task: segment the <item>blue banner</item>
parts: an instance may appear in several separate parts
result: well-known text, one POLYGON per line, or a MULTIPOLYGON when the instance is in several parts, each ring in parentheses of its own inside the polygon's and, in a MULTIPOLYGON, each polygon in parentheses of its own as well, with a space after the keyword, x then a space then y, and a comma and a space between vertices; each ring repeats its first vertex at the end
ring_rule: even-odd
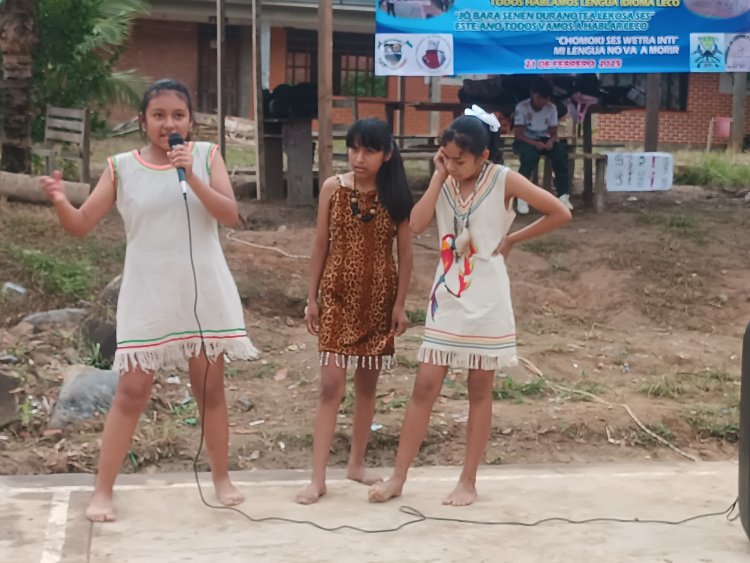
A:
POLYGON ((421 75, 603 73, 693 72, 750 72, 750 0, 376 0, 376 73, 380 75, 421 75))

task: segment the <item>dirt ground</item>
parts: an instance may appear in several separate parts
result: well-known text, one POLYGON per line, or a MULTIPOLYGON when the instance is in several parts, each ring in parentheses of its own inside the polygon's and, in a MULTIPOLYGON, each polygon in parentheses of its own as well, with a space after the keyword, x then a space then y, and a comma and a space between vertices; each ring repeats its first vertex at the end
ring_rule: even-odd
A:
MULTIPOLYGON (((569 462, 685 458, 640 429, 624 405, 649 429, 697 460, 727 459, 736 455, 742 333, 750 317, 750 259, 745 240, 750 222, 747 203, 738 195, 694 187, 677 187, 670 192, 633 197, 610 195, 608 210, 602 214, 576 210, 573 222, 559 232, 516 248, 508 261, 519 337, 519 354, 544 373, 543 380, 522 364, 496 382, 493 431, 485 458, 487 464, 569 462)), ((224 248, 244 302, 249 333, 264 355, 258 361, 228 365, 226 383, 231 422, 231 468, 309 468, 312 420, 317 400, 316 342, 303 327, 309 248, 314 229, 314 211, 244 201, 240 204, 248 227, 224 239, 224 248), (268 246, 294 257, 244 243, 268 246)), ((22 281, 34 290, 25 302, 0 301, 0 350, 21 357, 21 363, 0 368, 19 377, 18 400, 23 417, 0 432, 0 474, 93 470, 103 417, 60 432, 46 428, 47 414, 57 395, 62 371, 76 356, 90 360, 74 328, 24 335, 13 328, 24 312, 77 303, 75 299, 38 288, 8 251, 8 244, 73 255, 98 256, 94 290, 120 271, 122 227, 116 214, 107 218, 92 239, 74 240, 63 235, 49 208, 0 201, 0 281, 22 281)), ((382 374, 368 462, 375 467, 394 463, 400 425, 414 378, 424 308, 437 262, 435 231, 415 239, 415 265, 408 302, 412 327, 397 343, 399 366, 382 374)), ((154 472, 189 469, 199 437, 193 401, 182 404, 187 392, 185 373, 160 373, 152 400, 142 419, 125 470, 154 472), (166 382, 176 374, 181 383, 166 382)), ((467 414, 465 373, 449 373, 417 463, 424 464, 459 464, 462 458, 467 414)), ((346 464, 353 394, 349 388, 341 409, 330 464, 346 464)), ((517 220, 517 227, 532 220, 533 216, 517 220)))

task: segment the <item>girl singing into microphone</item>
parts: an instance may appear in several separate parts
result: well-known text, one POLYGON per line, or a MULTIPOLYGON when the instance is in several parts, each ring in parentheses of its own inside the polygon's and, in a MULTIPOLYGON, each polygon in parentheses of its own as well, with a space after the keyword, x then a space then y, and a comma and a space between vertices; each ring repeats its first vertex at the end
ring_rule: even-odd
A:
POLYGON ((192 389, 205 424, 205 439, 217 498, 225 505, 237 505, 245 499, 231 482, 228 473, 228 417, 223 385, 224 355, 240 359, 252 359, 258 354, 247 335, 240 298, 220 246, 217 221, 229 227, 238 224, 238 210, 224 161, 212 143, 190 142, 170 149, 169 136, 175 132, 187 139, 192 123, 192 102, 186 85, 172 80, 159 80, 145 91, 138 118, 149 143, 145 147, 108 158, 108 166, 89 197, 78 210, 66 198, 60 171, 42 179, 43 186, 66 231, 80 237, 92 230, 114 204, 124 220, 127 242, 125 262, 117 309, 117 348, 113 369, 120 372, 119 384, 104 426, 95 490, 85 515, 90 521, 102 522, 114 521, 113 487, 139 418, 150 398, 154 372, 175 367, 188 367, 192 389), (188 188, 189 221, 175 168, 184 168, 188 188), (193 267, 197 278, 198 294, 194 290, 193 267), (197 308, 198 326, 193 309, 195 301, 197 308))

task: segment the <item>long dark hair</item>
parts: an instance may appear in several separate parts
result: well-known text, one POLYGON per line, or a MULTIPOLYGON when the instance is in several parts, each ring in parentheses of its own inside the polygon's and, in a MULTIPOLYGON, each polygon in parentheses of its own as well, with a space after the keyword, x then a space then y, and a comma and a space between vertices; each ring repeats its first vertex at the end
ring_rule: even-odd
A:
MULTIPOLYGON (((188 107, 191 122, 193 118, 193 112, 192 99, 189 90, 185 84, 177 80, 171 79, 160 79, 149 86, 144 92, 139 109, 139 129, 143 136, 144 133, 141 127, 142 120, 145 120, 146 111, 151 100, 161 94, 168 91, 174 92, 180 96, 185 102, 188 107)), ((190 130, 187 136, 186 142, 190 140, 190 130)))
POLYGON ((347 148, 361 147, 390 154, 390 158, 382 164, 376 175, 377 192, 379 200, 387 210, 394 223, 399 224, 408 218, 414 203, 412 193, 409 187, 401 156, 394 142, 389 126, 381 120, 373 118, 360 119, 353 124, 347 132, 346 143, 347 148))
POLYGON ((488 125, 477 117, 469 115, 466 115, 456 118, 441 135, 440 140, 440 146, 444 146, 449 142, 454 142, 461 150, 468 151, 475 156, 481 156, 485 149, 489 149, 489 160, 495 161, 500 153, 499 140, 499 132, 491 132, 488 125))

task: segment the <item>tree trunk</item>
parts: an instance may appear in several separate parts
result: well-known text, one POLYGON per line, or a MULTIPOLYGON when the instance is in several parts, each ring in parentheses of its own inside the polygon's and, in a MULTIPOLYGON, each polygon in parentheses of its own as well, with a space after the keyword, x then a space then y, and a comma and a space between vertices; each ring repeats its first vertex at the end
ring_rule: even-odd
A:
POLYGON ((5 0, 0 13, 0 49, 3 59, 2 71, 3 121, 2 156, 0 165, 5 171, 24 173, 31 173, 31 136, 32 114, 31 88, 32 84, 32 53, 37 41, 34 23, 34 0, 5 0))

